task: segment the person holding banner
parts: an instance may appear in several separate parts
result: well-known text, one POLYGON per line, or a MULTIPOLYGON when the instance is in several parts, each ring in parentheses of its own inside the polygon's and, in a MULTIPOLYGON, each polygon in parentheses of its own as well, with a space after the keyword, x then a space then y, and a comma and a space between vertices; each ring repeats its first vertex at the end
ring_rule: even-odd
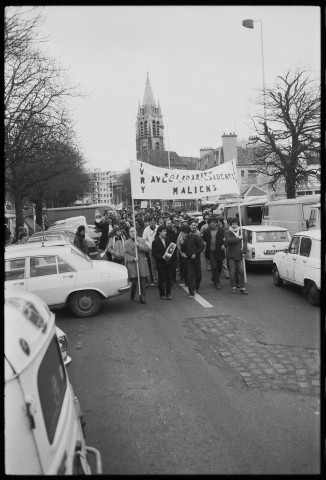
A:
POLYGON ((139 293, 140 303, 145 304, 147 303, 146 298, 146 282, 147 278, 150 274, 146 254, 150 250, 145 240, 140 237, 135 238, 135 227, 129 227, 129 234, 130 238, 124 242, 123 254, 126 264, 128 275, 132 285, 131 288, 130 300, 134 302, 138 280, 139 277, 139 284, 140 288, 139 293), (137 247, 137 253, 135 252, 137 247))
POLYGON ((164 258, 164 256, 171 242, 166 238, 167 234, 167 229, 165 225, 160 225, 157 229, 158 236, 154 240, 152 244, 152 254, 155 260, 158 274, 158 285, 160 297, 163 300, 172 300, 171 293, 173 278, 173 268, 169 260, 164 258))
POLYGON ((230 282, 232 289, 232 294, 237 293, 237 283, 236 272, 238 269, 239 275, 239 279, 240 293, 245 295, 249 295, 245 288, 243 257, 243 254, 245 254, 247 249, 247 245, 243 243, 243 236, 241 232, 240 225, 240 221, 236 218, 230 220, 230 225, 229 229, 225 231, 225 241, 227 249, 226 256, 228 260, 229 264, 230 282))

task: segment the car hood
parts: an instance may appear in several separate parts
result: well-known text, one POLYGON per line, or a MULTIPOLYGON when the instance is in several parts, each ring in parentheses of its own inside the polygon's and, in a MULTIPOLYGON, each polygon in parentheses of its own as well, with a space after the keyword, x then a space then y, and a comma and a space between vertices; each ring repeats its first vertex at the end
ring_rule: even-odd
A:
POLYGON ((92 260, 93 266, 93 268, 100 270, 104 272, 108 272, 112 275, 119 274, 126 272, 127 272, 127 268, 123 265, 122 265, 104 260, 92 260))

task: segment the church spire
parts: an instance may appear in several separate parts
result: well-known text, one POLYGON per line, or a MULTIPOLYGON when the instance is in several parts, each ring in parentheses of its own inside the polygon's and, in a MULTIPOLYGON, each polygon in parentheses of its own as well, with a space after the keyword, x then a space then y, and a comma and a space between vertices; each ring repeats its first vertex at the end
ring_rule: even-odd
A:
POLYGON ((148 71, 147 73, 147 77, 145 89, 142 106, 144 107, 147 106, 156 106, 152 89, 149 78, 148 71))

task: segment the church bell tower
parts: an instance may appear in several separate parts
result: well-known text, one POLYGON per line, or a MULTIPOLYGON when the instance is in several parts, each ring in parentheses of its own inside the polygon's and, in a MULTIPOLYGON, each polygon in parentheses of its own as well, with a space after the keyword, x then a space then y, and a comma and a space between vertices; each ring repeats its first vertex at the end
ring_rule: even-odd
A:
POLYGON ((144 95, 142 105, 139 102, 136 126, 136 141, 137 157, 142 156, 142 152, 149 150, 165 150, 164 143, 164 136, 163 132, 164 126, 161 111, 160 104, 155 102, 148 74, 147 72, 147 77, 144 95))

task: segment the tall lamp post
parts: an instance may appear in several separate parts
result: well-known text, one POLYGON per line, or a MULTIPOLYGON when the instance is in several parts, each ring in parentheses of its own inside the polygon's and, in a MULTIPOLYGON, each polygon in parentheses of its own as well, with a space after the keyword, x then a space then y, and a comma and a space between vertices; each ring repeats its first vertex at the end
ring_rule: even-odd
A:
POLYGON ((248 19, 246 19, 242 21, 243 28, 244 27, 253 29, 254 27, 254 22, 260 22, 261 26, 261 45, 262 65, 263 86, 264 109, 264 118, 266 122, 266 96, 265 79, 264 62, 263 41, 263 40, 262 19, 258 20, 248 19))

